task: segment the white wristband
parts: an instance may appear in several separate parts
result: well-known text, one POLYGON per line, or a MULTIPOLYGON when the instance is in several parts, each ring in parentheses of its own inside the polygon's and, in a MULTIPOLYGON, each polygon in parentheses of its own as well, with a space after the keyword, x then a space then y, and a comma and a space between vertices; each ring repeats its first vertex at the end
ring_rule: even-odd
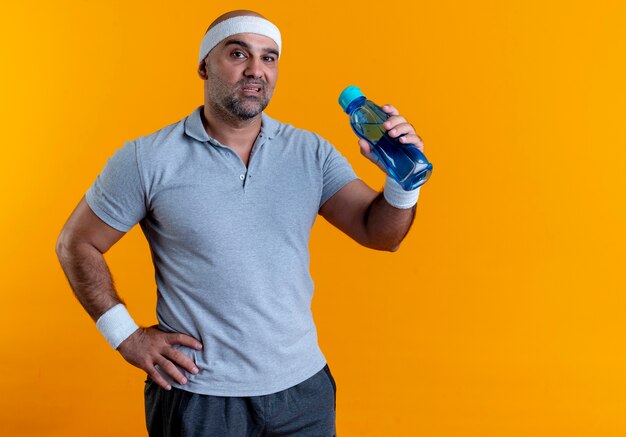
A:
POLYGON ((412 208, 417 202, 421 186, 411 191, 405 191, 400 184, 388 175, 385 184, 383 193, 386 201, 392 206, 399 209, 405 209, 412 208))
POLYGON ((106 339, 111 346, 115 349, 127 338, 139 328, 134 321, 123 304, 117 304, 108 310, 97 320, 96 325, 98 329, 106 339))

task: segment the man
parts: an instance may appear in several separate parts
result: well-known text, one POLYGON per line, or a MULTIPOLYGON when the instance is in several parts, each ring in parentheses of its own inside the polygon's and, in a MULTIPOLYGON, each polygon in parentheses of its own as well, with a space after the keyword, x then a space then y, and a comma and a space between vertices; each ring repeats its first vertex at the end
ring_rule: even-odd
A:
MULTIPOLYGON (((263 112, 271 98, 277 80, 281 41, 277 27, 252 11, 232 11, 217 18, 206 33, 201 46, 198 73, 204 82, 204 103, 189 116, 154 133, 128 142, 115 153, 68 219, 57 241, 57 254, 75 294, 107 340, 130 363, 148 372, 145 391, 147 425, 150 435, 216 435, 334 436, 336 385, 318 343, 310 308, 313 286, 308 270, 308 238, 317 213, 362 245, 379 250, 396 251, 412 222, 419 190, 405 192, 388 176, 383 194, 373 190, 356 177, 347 161, 322 137, 272 119, 263 112), (144 328, 135 324, 114 288, 103 254, 138 222, 151 247, 156 276, 158 325, 144 328)), ((424 149, 412 126, 389 104, 382 109, 392 115, 385 124, 391 135, 424 149)), ((365 140, 359 141, 362 154, 376 163, 365 140)))

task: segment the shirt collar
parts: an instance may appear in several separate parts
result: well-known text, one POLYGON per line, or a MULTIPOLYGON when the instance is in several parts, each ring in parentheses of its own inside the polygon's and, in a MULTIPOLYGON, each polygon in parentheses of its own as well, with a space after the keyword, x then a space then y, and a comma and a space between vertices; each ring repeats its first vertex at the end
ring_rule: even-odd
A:
MULTIPOLYGON (((185 120, 184 125, 186 134, 191 137, 199 141, 204 142, 215 140, 208 135, 203 125, 201 116, 203 109, 203 105, 201 105, 192 112, 185 120)), ((264 111, 262 114, 262 123, 260 135, 268 139, 274 138, 280 128, 280 123, 267 115, 264 111)))

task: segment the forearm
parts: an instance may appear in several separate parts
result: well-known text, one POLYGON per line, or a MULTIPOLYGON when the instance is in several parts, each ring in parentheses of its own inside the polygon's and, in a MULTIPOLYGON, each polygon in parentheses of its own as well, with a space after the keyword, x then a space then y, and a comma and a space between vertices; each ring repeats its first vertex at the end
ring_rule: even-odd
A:
POLYGON ((365 225, 367 236, 368 246, 375 249, 394 251, 398 249, 401 242, 407 234, 413 222, 416 208, 415 206, 405 209, 401 209, 391 206, 385 199, 382 192, 372 201, 365 216, 365 225))
POLYGON ((100 250, 92 244, 81 242, 72 242, 69 233, 62 233, 57 242, 56 251, 62 267, 77 298, 92 318, 101 325, 97 327, 110 344, 131 364, 147 372, 153 380, 163 388, 170 390, 172 385, 162 376, 161 370, 180 384, 186 384, 187 378, 180 372, 179 367, 193 374, 198 374, 199 370, 191 358, 176 348, 178 344, 202 350, 202 343, 193 337, 180 333, 167 333, 159 330, 157 326, 146 328, 138 328, 123 306, 108 312, 110 308, 122 302, 116 292, 109 269, 100 250), (124 308, 122 312, 115 310, 124 308), (100 318, 106 312, 108 313, 100 318))
POLYGON ((123 303, 115 290, 111 274, 103 256, 98 249, 87 243, 78 243, 71 245, 65 245, 60 242, 57 246, 57 255, 71 287, 79 301, 91 317, 95 321, 108 309, 119 303, 123 303))

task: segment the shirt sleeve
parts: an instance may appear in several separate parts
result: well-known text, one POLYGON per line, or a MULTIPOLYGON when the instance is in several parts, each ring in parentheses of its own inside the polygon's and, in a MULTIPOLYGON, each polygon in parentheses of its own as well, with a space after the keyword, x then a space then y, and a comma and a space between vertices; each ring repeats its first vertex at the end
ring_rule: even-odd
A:
POLYGON ((345 157, 331 144, 324 139, 322 146, 325 156, 322 167, 323 181, 322 195, 320 201, 320 207, 338 191, 348 183, 357 178, 357 177, 352 167, 345 157))
POLYGON ((147 210, 145 190, 142 182, 137 155, 136 142, 130 141, 117 151, 107 161, 106 165, 86 193, 85 198, 89 206, 98 217, 113 228, 126 233, 145 216, 147 210))

